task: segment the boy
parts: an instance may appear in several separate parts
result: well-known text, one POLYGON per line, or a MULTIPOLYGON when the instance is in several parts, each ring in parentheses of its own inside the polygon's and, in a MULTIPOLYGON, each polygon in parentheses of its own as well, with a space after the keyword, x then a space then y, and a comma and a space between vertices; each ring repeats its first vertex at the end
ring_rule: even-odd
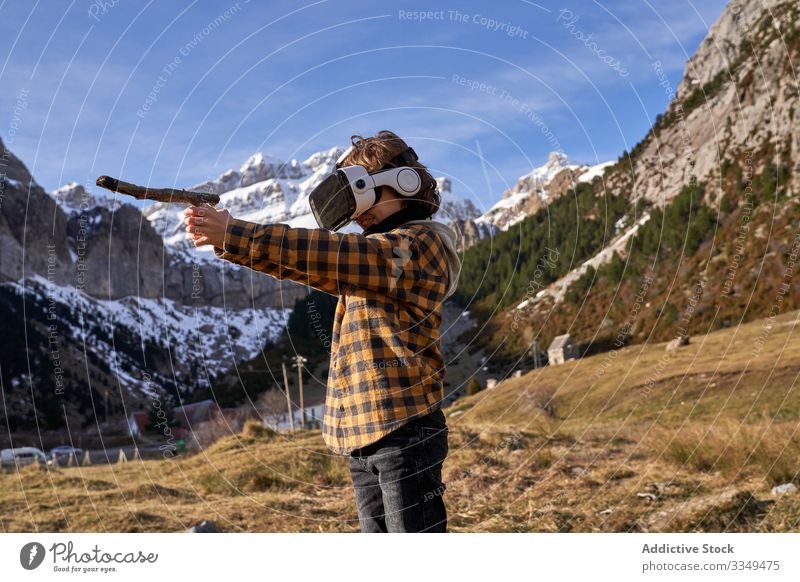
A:
MULTIPOLYGON (((351 136, 352 146, 336 166, 353 169, 357 175, 372 177, 391 167, 409 167, 415 170, 413 196, 386 186, 374 186, 374 203, 354 217, 364 233, 338 233, 323 229, 291 228, 284 224, 260 225, 232 218, 227 211, 203 206, 186 209, 186 229, 196 246, 212 244, 217 256, 282 279, 289 279, 339 297, 332 332, 331 358, 323 426, 323 437, 331 452, 348 455, 360 526, 363 532, 446 532, 447 518, 443 499, 442 464, 448 452, 448 429, 441 406, 445 368, 438 344, 442 302, 455 291, 461 269, 451 228, 430 219, 441 204, 436 183, 405 142, 395 134, 384 130, 369 138, 351 136)), ((345 172, 331 174, 334 181, 345 172)), ((406 182, 395 182, 399 190, 406 182)))

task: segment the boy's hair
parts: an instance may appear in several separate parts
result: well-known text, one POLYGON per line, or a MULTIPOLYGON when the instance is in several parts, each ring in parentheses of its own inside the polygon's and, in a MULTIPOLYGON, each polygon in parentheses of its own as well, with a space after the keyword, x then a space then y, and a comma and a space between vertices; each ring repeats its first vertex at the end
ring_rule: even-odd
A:
MULTIPOLYGON (((343 161, 342 166, 355 165, 360 165, 366 168, 368 172, 374 172, 380 170, 396 156, 408 148, 406 142, 394 133, 387 130, 381 130, 373 136, 365 138, 359 135, 352 135, 350 139, 354 149, 343 161)), ((400 196, 407 204, 415 204, 431 216, 439 210, 441 200, 436 181, 430 174, 424 165, 417 161, 409 166, 415 168, 419 174, 422 182, 420 190, 416 195, 407 198, 400 196)))

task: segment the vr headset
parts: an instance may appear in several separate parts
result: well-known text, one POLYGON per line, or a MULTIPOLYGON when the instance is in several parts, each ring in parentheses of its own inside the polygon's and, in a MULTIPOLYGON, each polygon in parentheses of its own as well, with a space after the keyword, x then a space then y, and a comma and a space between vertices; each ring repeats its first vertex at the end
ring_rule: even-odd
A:
POLYGON ((422 185, 420 175, 412 168, 407 166, 419 159, 411 146, 396 156, 376 172, 370 173, 362 165, 340 167, 344 160, 353 150, 352 144, 337 160, 335 171, 324 179, 309 195, 309 202, 316 222, 322 228, 335 231, 343 227, 376 204, 379 200, 383 186, 389 186, 402 196, 411 197, 418 193, 422 185))

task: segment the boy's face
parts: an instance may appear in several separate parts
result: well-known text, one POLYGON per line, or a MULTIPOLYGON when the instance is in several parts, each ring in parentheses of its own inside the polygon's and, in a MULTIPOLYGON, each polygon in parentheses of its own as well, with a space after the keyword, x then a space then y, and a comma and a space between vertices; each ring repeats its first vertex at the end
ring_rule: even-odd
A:
POLYGON ((380 222, 402 208, 404 203, 404 199, 398 196, 395 191, 387 186, 383 186, 383 190, 379 202, 375 205, 360 215, 355 220, 364 231, 372 225, 380 222))

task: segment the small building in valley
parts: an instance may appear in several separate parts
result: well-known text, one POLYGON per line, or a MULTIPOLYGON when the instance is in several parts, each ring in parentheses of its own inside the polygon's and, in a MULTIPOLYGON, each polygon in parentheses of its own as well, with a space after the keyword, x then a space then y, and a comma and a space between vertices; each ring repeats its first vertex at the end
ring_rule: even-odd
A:
POLYGON ((557 365, 562 364, 569 360, 578 359, 578 349, 576 344, 569 334, 563 334, 555 338, 548 349, 548 361, 549 365, 557 365))

